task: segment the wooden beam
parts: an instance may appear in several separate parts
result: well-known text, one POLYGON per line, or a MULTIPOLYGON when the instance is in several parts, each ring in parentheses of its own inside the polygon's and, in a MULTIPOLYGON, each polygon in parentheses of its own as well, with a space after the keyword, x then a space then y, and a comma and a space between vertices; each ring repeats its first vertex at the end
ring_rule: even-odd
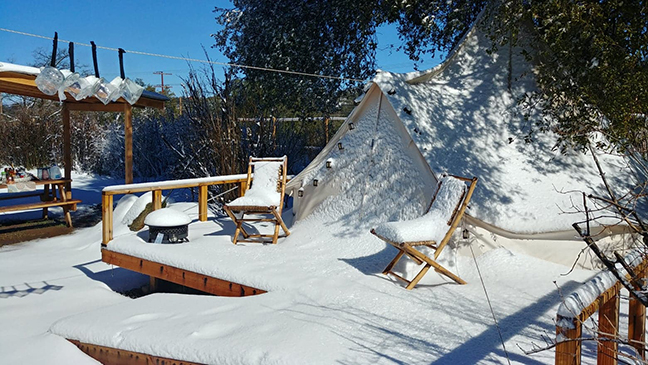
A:
POLYGON ((80 102, 74 103, 70 103, 66 102, 68 105, 69 110, 78 111, 103 112, 120 112, 118 113, 124 112, 124 104, 118 104, 112 103, 105 105, 102 103, 84 103, 80 102))
POLYGON ((610 339, 609 341, 605 340, 598 341, 597 358, 597 365, 617 365, 618 347, 618 342, 616 341, 618 338, 619 320, 620 298, 618 289, 613 296, 601 304, 600 307, 598 323, 599 331, 599 338, 610 339))
MULTIPOLYGON (((633 346, 636 350, 638 355, 641 359, 645 359, 645 348, 646 314, 646 307, 637 299, 630 294, 628 316, 628 337, 631 346, 633 346)), ((647 272, 645 269, 640 271, 636 271, 639 278, 645 279, 647 272)), ((637 286, 635 289, 640 290, 637 286)))
POLYGON ((133 271, 188 287, 218 296, 238 297, 262 294, 267 291, 212 277, 160 263, 112 251, 106 248, 102 248, 102 261, 114 265, 133 271))
POLYGON ((123 109, 125 114, 124 117, 125 158, 125 183, 129 184, 133 183, 133 162, 132 139, 132 135, 133 131, 132 126, 132 107, 128 104, 126 104, 123 109))
MULTIPOLYGON (((70 111, 68 107, 68 103, 63 103, 62 108, 63 134, 63 144, 64 166, 64 179, 71 180, 72 161, 71 148, 71 139, 70 116, 70 111)), ((67 182, 65 185, 66 195, 67 193, 67 199, 71 199, 71 182, 67 182)))
POLYGON ((199 206, 199 220, 202 221, 207 221, 207 216, 208 194, 208 186, 204 185, 203 186, 199 186, 199 196, 198 200, 199 206))
POLYGON ((106 245, 112 239, 113 233, 113 196, 106 194, 102 194, 102 245, 106 245))
MULTIPOLYGON (((36 75, 29 75, 16 72, 2 72, 0 75, 0 92, 11 94, 50 100, 59 101, 58 94, 46 95, 39 90, 35 83, 36 75)), ((109 111, 122 112, 125 105, 129 105, 124 98, 120 98, 115 102, 105 105, 95 97, 90 97, 76 101, 71 95, 66 94, 68 103, 83 108, 83 105, 92 105, 97 108, 83 109, 76 109, 70 108, 70 110, 103 111, 109 111)), ((160 100, 149 98, 142 96, 134 106, 143 108, 148 107, 160 109, 164 109, 165 102, 160 100)))
POLYGON ((160 365, 164 364, 171 365, 198 365, 198 363, 188 362, 188 361, 172 359, 136 352, 124 350, 103 346, 95 345, 71 339, 66 339, 86 354, 104 365, 160 365))
POLYGON ((152 194, 152 198, 153 210, 157 210, 162 208, 162 191, 160 190, 153 190, 152 194))
POLYGON ((243 178, 237 178, 206 182, 193 182, 189 181, 197 179, 187 179, 174 181, 173 183, 166 183, 162 185, 158 183, 154 184, 148 183, 142 183, 134 184, 134 187, 130 187, 121 189, 113 189, 105 190, 104 193, 112 195, 120 195, 152 191, 157 189, 162 190, 171 190, 204 186, 240 183, 244 186, 246 178, 242 177, 243 178))
POLYGON ((581 365, 581 341, 577 339, 581 338, 582 330, 581 323, 576 321, 574 329, 569 329, 558 327, 556 329, 557 337, 561 335, 564 336, 565 340, 557 343, 555 350, 556 351, 555 358, 555 365, 581 365))

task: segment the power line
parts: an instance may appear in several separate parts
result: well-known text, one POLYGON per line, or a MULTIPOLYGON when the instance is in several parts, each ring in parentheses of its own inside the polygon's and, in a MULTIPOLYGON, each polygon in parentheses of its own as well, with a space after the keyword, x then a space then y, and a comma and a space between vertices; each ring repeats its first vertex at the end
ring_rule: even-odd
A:
MULTIPOLYGON (((175 56, 131 50, 125 50, 125 52, 135 54, 156 57, 194 62, 233 67, 264 71, 312 77, 357 82, 364 82, 365 80, 335 76, 323 75, 296 71, 284 70, 253 66, 230 63, 219 62, 215 61, 197 59, 175 56)), ((45 36, 19 31, 4 28, 0 28, 0 31, 38 38, 49 40, 53 40, 53 38, 45 36)), ((98 46, 96 48, 113 51, 118 51, 118 48, 107 47, 103 46, 98 46)), ((74 42, 75 45, 79 45, 87 47, 92 47, 88 44, 79 42, 74 42)), ((58 41, 68 43, 73 42, 68 40, 58 39, 58 41)))

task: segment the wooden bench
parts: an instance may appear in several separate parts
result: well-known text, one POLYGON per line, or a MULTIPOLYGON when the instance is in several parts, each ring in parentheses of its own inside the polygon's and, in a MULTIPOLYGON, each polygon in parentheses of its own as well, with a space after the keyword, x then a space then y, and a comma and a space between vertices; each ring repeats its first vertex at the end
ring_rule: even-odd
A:
POLYGON ((17 205, 5 206, 0 207, 0 213, 12 212, 17 211, 37 209, 44 209, 59 206, 63 208, 66 223, 70 227, 72 227, 72 223, 71 218, 69 211, 76 211, 76 207, 78 203, 81 203, 81 200, 67 200, 65 201, 56 201, 42 202, 21 204, 17 205))
MULTIPOLYGON (((59 206, 63 208, 64 216, 66 222, 69 227, 72 227, 72 223, 70 211, 75 211, 78 203, 82 200, 72 200, 70 192, 66 188, 66 184, 70 183, 71 179, 58 179, 56 180, 38 180, 34 181, 37 186, 43 186, 44 190, 40 192, 9 193, 8 195, 0 196, 0 200, 14 199, 40 196, 40 202, 35 202, 29 203, 0 206, 0 214, 4 213, 37 209, 42 209, 43 213, 43 218, 47 218, 48 212, 48 208, 59 206)), ((7 188, 8 185, 0 184, 0 188, 7 188)))

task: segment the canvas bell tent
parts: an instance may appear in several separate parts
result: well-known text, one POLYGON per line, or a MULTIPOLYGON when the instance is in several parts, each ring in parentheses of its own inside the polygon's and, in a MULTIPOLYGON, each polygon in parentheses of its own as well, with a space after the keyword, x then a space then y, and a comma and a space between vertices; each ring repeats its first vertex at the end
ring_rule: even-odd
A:
MULTIPOLYGON (((517 100, 535 87, 532 64, 521 54, 522 46, 513 47, 503 46, 490 53, 492 42, 476 25, 444 63, 429 71, 402 74, 378 71, 359 103, 329 143, 307 168, 290 181, 286 190, 294 196, 293 212, 295 221, 307 220, 310 215, 324 213, 332 219, 349 219, 361 222, 364 229, 381 222, 414 218, 425 212, 436 186, 436 176, 444 172, 464 176, 480 178, 463 225, 473 233, 471 239, 481 241, 481 247, 509 246, 524 251, 537 250, 538 241, 531 243, 527 240, 541 240, 544 248, 532 254, 568 265, 583 247, 583 242, 577 240, 571 224, 584 218, 582 214, 567 215, 582 198, 579 192, 601 192, 603 185, 590 154, 554 152, 555 136, 549 133, 536 135, 534 143, 526 143, 524 138, 530 124, 542 116, 539 110, 531 110, 527 120, 517 100)), ((626 174, 627 163, 622 157, 600 155, 600 160, 610 179, 626 174)))

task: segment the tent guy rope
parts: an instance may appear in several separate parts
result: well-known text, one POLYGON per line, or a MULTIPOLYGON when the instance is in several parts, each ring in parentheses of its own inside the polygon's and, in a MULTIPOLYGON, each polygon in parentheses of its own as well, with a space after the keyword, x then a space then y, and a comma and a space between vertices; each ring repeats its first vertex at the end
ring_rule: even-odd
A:
MULTIPOLYGON (((297 71, 283 70, 239 64, 219 62, 215 61, 167 55, 154 53, 130 50, 124 50, 124 52, 129 53, 148 56, 179 60, 231 67, 236 67, 255 70, 296 75, 319 78, 356 82, 365 82, 365 80, 326 75, 322 75, 297 71)), ((53 40, 53 38, 45 36, 19 31, 4 28, 0 28, 0 31, 49 40, 53 40)), ((119 52, 119 48, 100 46, 97 45, 96 48, 119 52)), ((74 42, 75 45, 79 45, 87 47, 92 47, 88 44, 79 42, 74 42)), ((72 42, 67 40, 60 39, 57 41, 69 43, 72 42)))

